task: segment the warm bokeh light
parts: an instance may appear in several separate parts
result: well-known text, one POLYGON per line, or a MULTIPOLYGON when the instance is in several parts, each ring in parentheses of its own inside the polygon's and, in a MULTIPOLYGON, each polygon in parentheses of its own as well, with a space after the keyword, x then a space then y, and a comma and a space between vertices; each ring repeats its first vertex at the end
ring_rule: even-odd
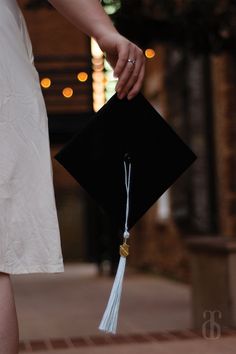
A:
POLYGON ((93 80, 96 82, 101 82, 105 83, 105 79, 104 74, 103 72, 93 72, 92 75, 93 80))
MULTIPOLYGON (((93 99, 93 108, 95 112, 103 106, 107 100, 109 100, 115 93, 115 87, 117 83, 118 79, 114 77, 113 72, 113 68, 109 62, 107 61, 106 54, 102 52, 95 39, 91 36, 91 45, 92 77, 93 99)), ((153 54, 149 51, 147 51, 147 56, 153 54)), ((155 56, 155 52, 153 51, 153 52, 155 56)))
POLYGON ((91 59, 92 63, 92 64, 97 65, 103 64, 104 61, 103 56, 98 58, 95 57, 91 59))
POLYGON ((80 72, 79 74, 78 72, 77 78, 80 82, 84 82, 87 81, 88 77, 88 74, 85 72, 80 72))
POLYGON ((98 92, 103 94, 104 92, 104 84, 101 82, 94 82, 92 83, 93 91, 98 93, 98 92))
POLYGON ((65 98, 68 98, 72 97, 73 93, 73 89, 69 87, 67 87, 63 89, 62 93, 65 98))
POLYGON ((154 50, 150 48, 149 48, 145 50, 145 56, 149 59, 153 58, 155 55, 156 54, 154 50))
POLYGON ((41 81, 41 86, 44 88, 49 88, 51 86, 51 82, 50 78, 43 78, 41 81))
POLYGON ((96 40, 92 37, 91 38, 91 53, 93 58, 101 58, 103 57, 103 53, 100 48, 96 40))
POLYGON ((98 64, 95 65, 94 63, 93 67, 94 71, 103 71, 104 70, 104 66, 103 63, 98 65, 98 64))

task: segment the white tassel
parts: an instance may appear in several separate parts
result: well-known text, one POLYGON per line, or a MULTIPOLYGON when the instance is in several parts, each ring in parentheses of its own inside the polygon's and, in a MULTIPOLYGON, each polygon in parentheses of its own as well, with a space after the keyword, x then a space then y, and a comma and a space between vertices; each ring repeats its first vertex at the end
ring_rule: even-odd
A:
POLYGON ((116 332, 120 302, 122 290, 123 279, 125 270, 126 262, 126 258, 129 253, 129 246, 127 243, 127 239, 129 238, 128 225, 127 227, 128 222, 129 206, 129 199, 130 181, 131 165, 129 161, 129 171, 128 182, 127 179, 127 174, 126 165, 124 161, 125 173, 125 181, 127 196, 126 211, 125 230, 123 235, 124 241, 120 248, 120 258, 118 267, 116 275, 111 292, 108 303, 106 308, 102 319, 99 326, 99 330, 115 334, 116 332))
POLYGON ((115 334, 116 332, 118 318, 118 314, 122 289, 122 285, 125 268, 126 262, 126 258, 122 256, 121 255, 118 268, 115 279, 107 306, 100 324, 99 329, 103 331, 113 333, 115 334))

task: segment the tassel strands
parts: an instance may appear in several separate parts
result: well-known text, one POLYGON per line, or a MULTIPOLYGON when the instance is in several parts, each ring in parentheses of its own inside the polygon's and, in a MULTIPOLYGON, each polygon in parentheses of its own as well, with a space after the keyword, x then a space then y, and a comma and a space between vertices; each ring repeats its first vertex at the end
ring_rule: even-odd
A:
POLYGON ((119 309, 122 290, 123 280, 125 270, 126 262, 126 258, 129 254, 129 245, 127 244, 127 240, 130 235, 128 231, 128 226, 129 204, 130 179, 131 171, 131 164, 129 160, 128 164, 129 170, 127 174, 126 162, 124 160, 125 177, 126 195, 127 193, 126 205, 125 229, 123 235, 123 239, 124 239, 123 243, 120 247, 120 258, 118 267, 116 275, 110 295, 107 306, 105 310, 104 314, 99 326, 99 329, 108 333, 116 333, 118 319, 118 315, 119 309))

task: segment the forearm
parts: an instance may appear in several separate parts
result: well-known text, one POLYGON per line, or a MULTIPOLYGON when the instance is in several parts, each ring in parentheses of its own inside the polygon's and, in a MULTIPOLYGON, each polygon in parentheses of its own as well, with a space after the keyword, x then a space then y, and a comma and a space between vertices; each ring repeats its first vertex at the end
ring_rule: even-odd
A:
POLYGON ((57 10, 59 12, 72 23, 81 31, 87 35, 93 37, 97 40, 107 33, 112 32, 116 33, 118 32, 114 26, 110 18, 106 13, 101 4, 99 0, 48 0, 57 10))

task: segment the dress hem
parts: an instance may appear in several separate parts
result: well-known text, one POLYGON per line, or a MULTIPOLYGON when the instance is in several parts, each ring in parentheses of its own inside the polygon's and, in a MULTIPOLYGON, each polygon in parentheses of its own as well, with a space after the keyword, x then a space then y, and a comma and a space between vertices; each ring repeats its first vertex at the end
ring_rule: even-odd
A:
POLYGON ((58 263, 58 264, 38 265, 29 266, 28 268, 24 267, 20 267, 16 269, 13 268, 15 267, 10 267, 3 265, 0 264, 0 272, 11 274, 22 274, 41 273, 60 273, 65 271, 63 263, 58 263))

